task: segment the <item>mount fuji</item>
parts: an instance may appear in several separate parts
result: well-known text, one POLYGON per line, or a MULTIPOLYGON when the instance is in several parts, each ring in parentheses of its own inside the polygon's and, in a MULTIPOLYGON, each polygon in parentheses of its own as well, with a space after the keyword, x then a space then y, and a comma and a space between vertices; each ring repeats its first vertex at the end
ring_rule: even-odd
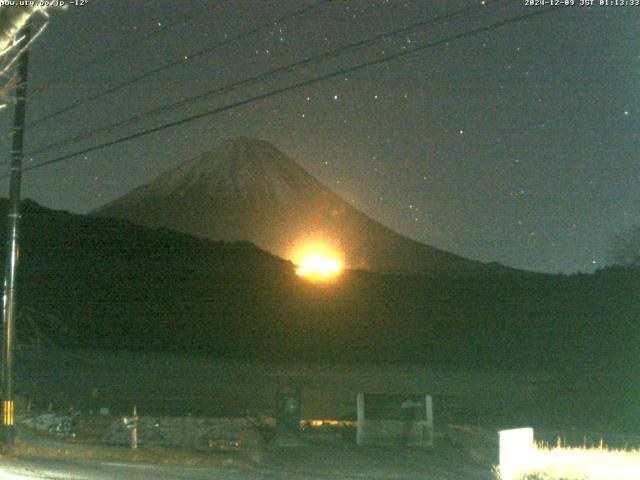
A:
POLYGON ((170 229, 214 240, 234 241, 247 240, 272 253, 291 260, 295 250, 306 243, 328 245, 340 254, 346 267, 388 273, 460 272, 496 268, 496 264, 482 264, 413 240, 391 230, 350 205, 268 142, 241 137, 227 141, 211 152, 204 153, 163 174, 97 210, 94 214, 122 219, 144 226, 170 229))

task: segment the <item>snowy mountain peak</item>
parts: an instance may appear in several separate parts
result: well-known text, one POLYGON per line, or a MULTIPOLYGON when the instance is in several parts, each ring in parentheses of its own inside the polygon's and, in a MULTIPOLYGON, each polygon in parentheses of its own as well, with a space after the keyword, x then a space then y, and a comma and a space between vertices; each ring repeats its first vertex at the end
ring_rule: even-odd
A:
POLYGON ((302 243, 326 243, 336 247, 348 266, 390 272, 404 272, 475 269, 477 265, 473 262, 404 237, 382 225, 347 203, 268 142, 244 137, 239 137, 225 142, 213 150, 186 162, 98 210, 96 214, 124 219, 146 226, 168 228, 216 240, 246 240, 285 258, 292 258, 292 252, 302 243))
POLYGON ((135 192, 145 195, 151 194, 161 196, 182 195, 187 191, 192 193, 196 191, 206 195, 219 194, 241 196, 252 196, 283 200, 295 196, 316 191, 322 187, 311 175, 268 142, 242 137, 238 137, 225 142, 211 152, 206 152, 197 157, 162 175, 150 184, 135 192))

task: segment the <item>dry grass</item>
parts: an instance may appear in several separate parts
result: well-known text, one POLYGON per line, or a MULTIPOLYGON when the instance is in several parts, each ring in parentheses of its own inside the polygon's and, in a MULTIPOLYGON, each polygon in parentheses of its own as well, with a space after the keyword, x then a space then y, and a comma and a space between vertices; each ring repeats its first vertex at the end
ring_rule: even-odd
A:
POLYGON ((553 447, 537 444, 526 463, 517 475, 511 478, 506 478, 502 480, 640 480, 640 450, 609 450, 604 445, 594 448, 572 448, 559 446, 553 447))

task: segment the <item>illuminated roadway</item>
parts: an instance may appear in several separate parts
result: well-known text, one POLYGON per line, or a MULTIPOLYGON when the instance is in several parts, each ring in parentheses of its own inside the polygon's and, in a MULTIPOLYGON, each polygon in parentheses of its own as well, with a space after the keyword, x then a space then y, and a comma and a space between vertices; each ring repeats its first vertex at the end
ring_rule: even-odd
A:
POLYGON ((268 480, 282 478, 327 478, 312 476, 290 476, 283 472, 265 472, 225 468, 157 465, 99 461, 48 459, 20 460, 4 462, 0 465, 0 477, 4 480, 26 480, 30 479, 53 480, 166 480, 172 479, 181 480, 206 480, 215 479, 222 480, 263 479, 268 480))
POLYGON ((425 480, 487 480, 495 478, 488 467, 468 462, 460 453, 447 448, 435 454, 408 450, 366 449, 308 448, 280 449, 265 456, 263 466, 248 466, 244 467, 161 465, 156 464, 61 458, 0 458, 0 480, 170 480, 251 480, 255 479, 272 480, 280 479, 287 480, 337 480, 379 480, 391 478, 395 480, 406 480, 419 478, 425 480))

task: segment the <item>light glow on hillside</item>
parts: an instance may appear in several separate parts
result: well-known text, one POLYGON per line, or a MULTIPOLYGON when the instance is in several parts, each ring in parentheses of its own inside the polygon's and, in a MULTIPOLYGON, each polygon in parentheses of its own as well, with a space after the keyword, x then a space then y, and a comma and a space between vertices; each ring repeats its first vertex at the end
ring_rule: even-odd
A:
POLYGON ((344 268, 342 257, 337 250, 329 246, 324 242, 309 242, 297 248, 291 256, 293 262, 296 266, 296 274, 302 277, 313 280, 328 280, 333 279, 340 275, 344 268))
POLYGON ((300 276, 311 278, 327 279, 338 275, 342 270, 342 264, 335 258, 327 257, 321 254, 309 254, 300 260, 296 269, 296 273, 300 276))

